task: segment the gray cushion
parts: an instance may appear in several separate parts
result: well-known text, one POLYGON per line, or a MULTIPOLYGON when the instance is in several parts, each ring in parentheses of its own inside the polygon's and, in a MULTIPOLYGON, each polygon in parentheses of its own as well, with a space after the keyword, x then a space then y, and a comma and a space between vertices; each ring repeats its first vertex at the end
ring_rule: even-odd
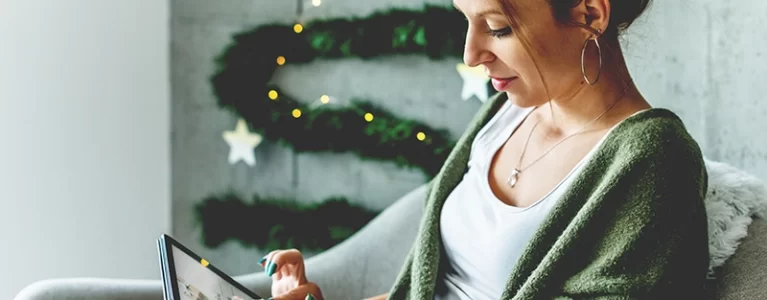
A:
POLYGON ((727 164, 705 159, 709 180, 705 202, 708 219, 710 266, 709 275, 716 277, 715 269, 721 267, 736 251, 741 241, 748 233, 748 228, 752 221, 752 217, 767 206, 767 187, 762 180, 746 172, 727 164))

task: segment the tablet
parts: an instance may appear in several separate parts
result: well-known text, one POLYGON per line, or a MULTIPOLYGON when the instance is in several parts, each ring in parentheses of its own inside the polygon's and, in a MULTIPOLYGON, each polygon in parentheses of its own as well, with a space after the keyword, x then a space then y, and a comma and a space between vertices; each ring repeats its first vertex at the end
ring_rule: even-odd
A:
POLYGON ((164 233, 158 240, 158 247, 163 284, 164 300, 256 300, 262 298, 246 288, 187 248, 168 235, 164 233))

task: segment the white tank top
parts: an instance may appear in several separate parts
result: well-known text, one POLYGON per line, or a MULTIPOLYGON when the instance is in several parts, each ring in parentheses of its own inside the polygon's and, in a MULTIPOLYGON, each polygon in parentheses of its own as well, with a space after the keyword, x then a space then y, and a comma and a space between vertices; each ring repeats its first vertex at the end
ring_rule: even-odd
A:
POLYGON ((459 299, 463 300, 500 299, 512 270, 527 244, 553 206, 571 184, 575 174, 581 171, 586 162, 604 140, 604 136, 598 143, 573 169, 568 175, 547 194, 531 205, 523 208, 507 205, 497 198, 490 188, 488 177, 492 158, 522 121, 532 112, 534 108, 521 108, 508 101, 478 133, 472 144, 468 171, 460 182, 447 198, 441 213, 440 223, 441 239, 446 251, 446 268, 439 275, 434 299, 447 300, 459 299))

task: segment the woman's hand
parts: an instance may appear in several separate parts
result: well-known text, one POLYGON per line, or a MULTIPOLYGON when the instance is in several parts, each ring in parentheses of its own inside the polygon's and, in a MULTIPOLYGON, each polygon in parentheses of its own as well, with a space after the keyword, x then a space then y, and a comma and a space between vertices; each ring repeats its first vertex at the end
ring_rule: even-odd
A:
POLYGON ((314 283, 307 280, 306 276, 303 256, 299 250, 293 249, 288 250, 276 250, 271 252, 259 261, 260 265, 265 268, 266 275, 272 277, 272 282, 271 291, 273 300, 324 300, 320 288, 314 283))

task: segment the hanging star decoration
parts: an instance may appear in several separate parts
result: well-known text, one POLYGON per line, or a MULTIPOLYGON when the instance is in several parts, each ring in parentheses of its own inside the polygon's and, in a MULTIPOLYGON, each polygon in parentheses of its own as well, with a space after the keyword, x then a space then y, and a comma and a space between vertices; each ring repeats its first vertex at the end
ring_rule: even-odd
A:
POLYGON ((457 70, 463 80, 462 100, 467 101, 473 96, 476 96, 483 104, 489 99, 488 87, 487 85, 490 79, 485 73, 483 66, 471 67, 461 63, 457 65, 457 70))
POLYGON ((247 122, 243 119, 239 119, 237 123, 235 131, 225 131, 223 134, 223 139, 227 142, 230 147, 230 150, 228 160, 230 164, 235 164, 241 160, 250 166, 255 166, 256 162, 254 150, 262 141, 263 137, 256 133, 249 132, 247 122))

